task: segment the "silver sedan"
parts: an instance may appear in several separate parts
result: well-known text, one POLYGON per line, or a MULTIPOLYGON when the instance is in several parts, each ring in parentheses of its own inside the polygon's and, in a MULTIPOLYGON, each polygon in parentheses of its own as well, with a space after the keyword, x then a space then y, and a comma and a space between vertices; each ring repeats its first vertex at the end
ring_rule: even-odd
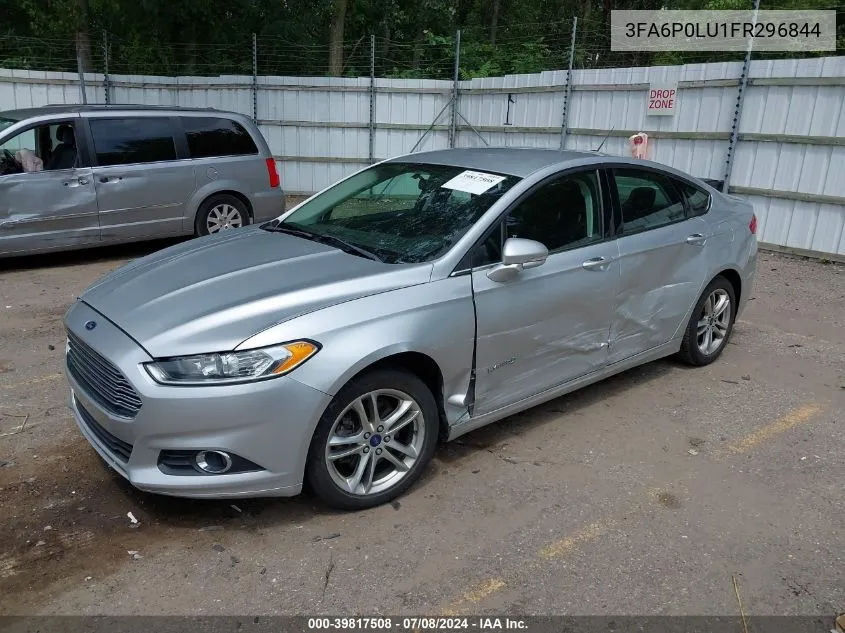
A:
POLYGON ((137 488, 157 493, 190 497, 288 496, 298 494, 307 480, 326 504, 356 510, 385 503, 406 491, 425 469, 437 444, 641 364, 674 354, 691 365, 705 365, 718 359, 751 292, 756 267, 756 220, 752 206, 680 171, 650 162, 591 153, 506 149, 436 151, 395 158, 357 172, 268 223, 192 240, 129 263, 86 290, 65 316, 71 407, 81 432, 105 460, 137 488))

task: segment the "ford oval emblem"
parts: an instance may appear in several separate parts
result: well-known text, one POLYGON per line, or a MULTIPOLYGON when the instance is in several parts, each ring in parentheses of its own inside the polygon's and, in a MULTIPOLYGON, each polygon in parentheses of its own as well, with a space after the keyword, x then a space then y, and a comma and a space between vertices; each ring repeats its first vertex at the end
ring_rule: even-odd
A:
POLYGON ((89 320, 84 325, 86 329, 90 331, 96 328, 97 324, 94 320, 89 320))

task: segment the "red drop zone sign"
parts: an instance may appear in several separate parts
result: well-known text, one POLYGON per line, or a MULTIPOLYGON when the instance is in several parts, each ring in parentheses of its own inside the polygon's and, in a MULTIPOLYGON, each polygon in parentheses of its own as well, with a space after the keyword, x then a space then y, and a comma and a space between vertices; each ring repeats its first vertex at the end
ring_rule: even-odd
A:
POLYGON ((647 107, 647 115, 673 115, 677 106, 677 84, 650 84, 648 92, 647 107))

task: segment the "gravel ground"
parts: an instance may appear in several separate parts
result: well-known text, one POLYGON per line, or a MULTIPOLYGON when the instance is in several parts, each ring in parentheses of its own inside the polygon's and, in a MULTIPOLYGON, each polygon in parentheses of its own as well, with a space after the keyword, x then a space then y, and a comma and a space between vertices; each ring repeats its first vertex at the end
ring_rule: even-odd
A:
POLYGON ((76 430, 66 406, 68 388, 61 374, 64 341, 61 316, 80 291, 122 262, 166 245, 159 243, 0 262, 0 593, 0 614, 438 614, 442 613, 583 614, 738 614, 733 578, 737 578, 746 614, 832 614, 845 610, 845 460, 845 267, 762 253, 754 296, 721 360, 707 368, 691 369, 670 360, 657 361, 475 432, 440 449, 425 478, 397 503, 361 513, 338 513, 323 508, 307 494, 294 499, 229 502, 177 500, 140 493, 109 472, 76 430), (141 524, 133 530, 126 515, 130 510, 141 524))

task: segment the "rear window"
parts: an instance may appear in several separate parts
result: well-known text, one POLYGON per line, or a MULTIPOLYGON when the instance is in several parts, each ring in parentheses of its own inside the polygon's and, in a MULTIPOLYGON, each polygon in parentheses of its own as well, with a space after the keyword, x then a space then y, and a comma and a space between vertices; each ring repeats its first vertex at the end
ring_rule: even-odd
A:
POLYGON ((709 210, 710 200, 710 194, 688 183, 682 183, 681 187, 687 200, 691 215, 696 216, 705 214, 709 210))
POLYGON ((145 117, 143 118, 109 119, 91 119, 90 124, 98 166, 102 166, 170 161, 177 158, 176 149, 169 119, 165 118, 145 117))
POLYGON ((202 117, 183 117, 182 123, 187 139, 191 158, 221 157, 229 156, 258 154, 258 149, 251 136, 243 126, 232 120, 222 118, 202 117))

